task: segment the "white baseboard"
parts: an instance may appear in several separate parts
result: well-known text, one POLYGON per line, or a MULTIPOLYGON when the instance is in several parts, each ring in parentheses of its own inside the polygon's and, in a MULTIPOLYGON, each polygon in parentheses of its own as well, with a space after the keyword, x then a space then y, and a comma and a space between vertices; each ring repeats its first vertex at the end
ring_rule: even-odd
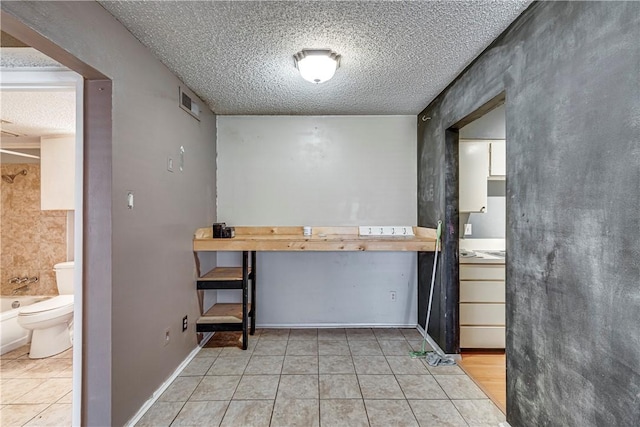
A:
POLYGON ((4 345, 2 346, 0 350, 0 354, 4 354, 14 350, 20 347, 29 343, 30 343, 30 334, 27 334, 27 335, 20 338, 4 345))
POLYGON ((175 370, 172 374, 153 394, 142 406, 139 410, 125 425, 127 427, 133 427, 140 420, 149 409, 178 376, 197 354, 213 335, 212 331, 204 334, 202 342, 191 352, 175 370))
POLYGON ((324 329, 335 328, 415 328, 416 324, 400 324, 378 323, 320 323, 298 324, 274 323, 272 324, 260 324, 255 326, 258 328, 270 328, 274 329, 283 328, 293 329, 316 328, 324 329))
POLYGON ((425 337, 427 342, 435 351, 437 353, 441 355, 446 355, 446 356, 451 358, 456 361, 457 361, 461 360, 461 356, 458 354, 446 354, 439 346, 432 337, 425 332, 421 325, 417 325, 417 330, 425 337))

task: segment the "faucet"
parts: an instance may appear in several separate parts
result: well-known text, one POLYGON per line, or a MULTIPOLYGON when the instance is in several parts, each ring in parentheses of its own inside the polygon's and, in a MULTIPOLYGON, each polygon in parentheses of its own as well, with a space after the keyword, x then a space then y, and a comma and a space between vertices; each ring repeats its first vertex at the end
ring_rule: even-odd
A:
POLYGON ((39 278, 36 276, 32 277, 16 277, 10 278, 8 282, 11 284, 15 283, 18 284, 25 284, 16 288, 12 291, 12 295, 14 295, 20 292, 21 291, 25 291, 29 288, 29 284, 38 282, 39 278))
POLYGON ((17 288, 16 288, 12 291, 12 295, 14 295, 20 292, 21 291, 25 291, 30 287, 26 284, 21 286, 17 288))

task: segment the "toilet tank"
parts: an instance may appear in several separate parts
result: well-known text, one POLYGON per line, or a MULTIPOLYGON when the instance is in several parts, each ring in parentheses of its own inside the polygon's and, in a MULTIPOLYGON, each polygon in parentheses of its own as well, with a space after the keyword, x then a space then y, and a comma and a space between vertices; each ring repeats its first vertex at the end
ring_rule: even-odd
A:
POLYGON ((72 295, 74 290, 74 262, 72 261, 59 263, 54 265, 54 269, 56 276, 56 282, 59 294, 62 295, 72 295))

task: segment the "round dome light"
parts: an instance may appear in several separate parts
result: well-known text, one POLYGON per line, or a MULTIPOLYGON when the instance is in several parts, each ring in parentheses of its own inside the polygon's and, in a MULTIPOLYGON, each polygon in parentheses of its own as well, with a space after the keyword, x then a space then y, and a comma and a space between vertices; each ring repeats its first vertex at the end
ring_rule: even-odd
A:
POLYGON ((302 77, 309 82, 317 84, 325 82, 333 77, 339 65, 340 59, 340 55, 328 49, 303 49, 302 51, 295 54, 294 57, 296 65, 302 77))

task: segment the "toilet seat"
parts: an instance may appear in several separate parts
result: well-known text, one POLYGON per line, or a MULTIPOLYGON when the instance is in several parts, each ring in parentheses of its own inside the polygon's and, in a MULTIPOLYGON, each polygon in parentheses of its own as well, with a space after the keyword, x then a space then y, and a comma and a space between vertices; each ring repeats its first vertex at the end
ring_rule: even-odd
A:
POLYGON ((59 316, 63 316, 68 314, 73 313, 74 300, 73 295, 61 295, 27 306, 20 310, 18 314, 18 318, 30 323, 54 318, 59 316))

